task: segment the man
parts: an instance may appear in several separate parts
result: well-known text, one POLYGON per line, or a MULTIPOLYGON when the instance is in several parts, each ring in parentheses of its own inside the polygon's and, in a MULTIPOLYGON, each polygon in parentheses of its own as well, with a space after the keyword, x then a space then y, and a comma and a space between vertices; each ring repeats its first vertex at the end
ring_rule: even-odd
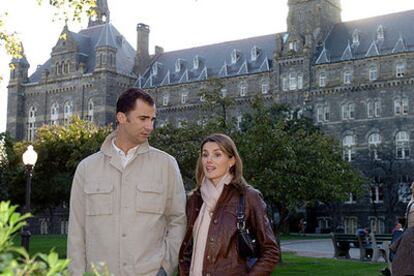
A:
POLYGON ((119 96, 116 108, 117 129, 105 139, 100 151, 82 160, 78 166, 74 177, 71 194, 68 242, 68 258, 72 259, 68 272, 77 276, 91 270, 91 265, 103 261, 113 275, 172 275, 177 263, 179 250, 186 226, 185 205, 185 193, 177 162, 169 155, 148 145, 148 138, 153 129, 155 117, 155 104, 150 95, 140 89, 130 88, 119 96))

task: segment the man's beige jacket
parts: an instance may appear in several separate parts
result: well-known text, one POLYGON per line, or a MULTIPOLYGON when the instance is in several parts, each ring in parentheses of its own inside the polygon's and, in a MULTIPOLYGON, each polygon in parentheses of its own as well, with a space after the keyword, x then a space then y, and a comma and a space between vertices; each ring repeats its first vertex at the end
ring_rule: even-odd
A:
POLYGON ((113 275, 156 275, 161 266, 171 276, 178 262, 178 252, 184 235, 186 224, 185 208, 186 198, 181 177, 177 163, 173 157, 161 151, 151 147, 146 143, 139 146, 134 157, 123 170, 121 160, 113 148, 111 142, 116 135, 116 131, 106 138, 99 152, 86 158, 78 165, 74 178, 71 192, 68 243, 68 258, 72 259, 69 269, 71 275, 81 275, 86 271, 90 271, 92 263, 105 262, 113 275))

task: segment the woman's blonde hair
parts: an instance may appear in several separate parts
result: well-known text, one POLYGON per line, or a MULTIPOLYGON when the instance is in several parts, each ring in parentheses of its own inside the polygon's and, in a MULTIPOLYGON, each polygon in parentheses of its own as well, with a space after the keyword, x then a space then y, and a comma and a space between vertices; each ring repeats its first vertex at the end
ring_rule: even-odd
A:
POLYGON ((243 177, 243 164, 234 142, 230 137, 224 134, 220 133, 216 133, 210 135, 205 138, 201 144, 198 158, 196 168, 196 176, 197 188, 201 186, 204 176, 204 172, 202 162, 202 156, 203 148, 206 143, 211 142, 216 143, 223 152, 225 154, 230 158, 234 157, 235 163, 230 169, 229 171, 233 177, 232 184, 236 185, 237 188, 242 189, 246 186, 246 182, 243 177))

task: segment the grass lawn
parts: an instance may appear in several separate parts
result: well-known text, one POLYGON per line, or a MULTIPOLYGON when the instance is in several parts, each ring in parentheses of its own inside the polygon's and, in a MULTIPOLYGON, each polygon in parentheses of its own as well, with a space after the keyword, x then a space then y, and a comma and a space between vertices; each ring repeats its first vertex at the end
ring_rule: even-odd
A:
POLYGON ((278 266, 273 274, 279 276, 287 275, 332 276, 332 275, 339 276, 374 276, 381 275, 379 271, 386 266, 385 263, 376 263, 362 262, 354 260, 341 260, 318 258, 304 257, 298 256, 293 253, 285 252, 287 253, 283 253, 283 263, 278 266))
MULTIPOLYGON (((52 248, 54 248, 54 251, 58 253, 60 258, 66 258, 66 243, 67 239, 66 235, 33 235, 30 240, 29 249, 31 255, 39 252, 44 253, 49 253, 52 248)), ((14 245, 20 245, 20 236, 17 236, 14 240, 14 245)))
MULTIPOLYGON (((283 263, 278 266, 273 274, 278 276, 289 275, 329 276, 333 275, 338 276, 375 276, 380 275, 380 270, 385 267, 385 263, 380 263, 374 264, 366 262, 362 262, 353 260, 341 260, 318 258, 304 257, 298 256, 293 253, 287 252, 283 252, 283 263)), ((62 259, 66 256, 66 235, 35 235, 31 237, 30 244, 30 253, 33 254, 36 252, 48 253, 53 247, 62 259)), ((317 238, 309 235, 304 237, 293 235, 284 235, 281 240, 306 239, 317 238)), ((20 245, 20 237, 16 237, 14 241, 16 245, 20 245)))

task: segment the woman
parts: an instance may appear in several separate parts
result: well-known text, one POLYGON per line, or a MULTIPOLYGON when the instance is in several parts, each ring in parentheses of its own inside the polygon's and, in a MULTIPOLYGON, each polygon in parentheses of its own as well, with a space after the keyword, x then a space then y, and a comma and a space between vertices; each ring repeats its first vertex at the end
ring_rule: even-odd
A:
POLYGON ((390 249, 394 254, 392 261, 392 276, 399 276, 414 275, 414 263, 413 259, 414 255, 414 181, 411 185, 411 193, 412 191, 411 199, 407 207, 406 213, 407 227, 401 237, 391 244, 390 249))
POLYGON ((214 134, 207 137, 202 143, 196 169, 197 187, 188 198, 186 211, 187 215, 187 230, 179 254, 179 267, 180 275, 227 275, 270 275, 279 260, 279 252, 266 212, 266 206, 259 191, 246 184, 243 175, 242 162, 235 145, 231 138, 223 134, 214 134), (255 236, 260 248, 260 252, 255 263, 249 265, 246 259, 239 256, 237 249, 237 212, 241 192, 245 198, 245 208, 246 224, 250 231, 255 236))

